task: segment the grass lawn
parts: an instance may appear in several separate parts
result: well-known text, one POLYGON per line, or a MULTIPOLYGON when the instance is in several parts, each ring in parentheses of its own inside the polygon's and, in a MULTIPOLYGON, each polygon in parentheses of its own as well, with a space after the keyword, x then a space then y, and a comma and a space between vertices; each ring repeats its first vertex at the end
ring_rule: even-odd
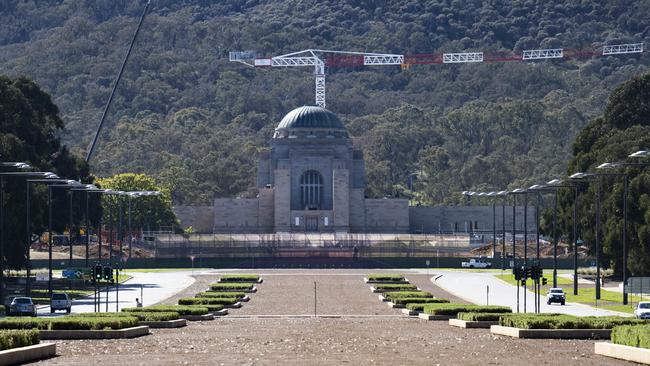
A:
MULTIPOLYGON (((578 291, 578 295, 574 295, 572 287, 573 282, 571 278, 557 277, 558 286, 563 287, 566 294, 566 301, 569 302, 579 303, 603 309, 632 314, 635 308, 632 304, 641 300, 640 296, 629 295, 629 305, 622 305, 622 293, 611 291, 601 289, 601 298, 596 304, 595 297, 595 287, 581 287, 578 291)), ((516 286, 514 275, 510 274, 498 275, 494 276, 507 283, 516 286)), ((545 295, 551 286, 552 277, 544 275, 548 280, 549 285, 542 287, 542 294, 545 295)), ((532 286, 532 281, 529 281, 529 286, 532 286)))
MULTIPOLYGON (((192 268, 151 268, 149 269, 145 268, 143 269, 124 269, 124 272, 130 273, 128 272, 150 273, 169 272, 189 271, 192 271, 192 268)), ((195 271, 205 270, 209 270, 212 268, 194 268, 195 271)))

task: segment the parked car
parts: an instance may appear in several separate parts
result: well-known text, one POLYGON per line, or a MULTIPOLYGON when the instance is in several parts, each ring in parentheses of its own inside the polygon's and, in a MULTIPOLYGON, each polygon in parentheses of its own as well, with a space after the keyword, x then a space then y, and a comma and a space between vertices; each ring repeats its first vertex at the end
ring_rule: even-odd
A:
POLYGON ((650 319, 650 301, 643 301, 639 302, 636 309, 635 310, 635 317, 641 319, 650 319))
POLYGON ((50 303, 50 309, 52 314, 57 310, 66 310, 67 314, 71 312, 72 300, 67 294, 63 293, 53 293, 50 303))
POLYGON ((561 305, 565 305, 566 299, 565 293, 564 292, 562 288, 550 288, 548 293, 547 296, 547 304, 549 305, 553 303, 560 303, 561 305))
POLYGON ((491 268, 491 263, 487 261, 485 261, 481 259, 471 259, 467 262, 462 262, 461 265, 462 268, 491 268))
POLYGON ((36 306, 30 297, 15 297, 12 301, 9 307, 9 315, 22 315, 37 316, 37 308, 36 306))

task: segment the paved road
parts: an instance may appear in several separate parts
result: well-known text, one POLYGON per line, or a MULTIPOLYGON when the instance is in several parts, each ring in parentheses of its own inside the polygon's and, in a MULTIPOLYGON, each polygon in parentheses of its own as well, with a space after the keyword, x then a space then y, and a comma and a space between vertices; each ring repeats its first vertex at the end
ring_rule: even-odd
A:
MULTIPOLYGON (((443 289, 469 302, 477 304, 485 304, 489 301, 490 305, 510 306, 515 312, 517 307, 516 297, 517 293, 516 287, 497 279, 494 272, 447 271, 443 270, 431 270, 432 276, 442 275, 433 282, 443 289), (489 285, 489 297, 487 291, 489 285)), ((574 303, 568 303, 564 306, 557 304, 547 305, 543 296, 541 300, 541 313, 558 313, 583 316, 625 315, 624 314, 595 308, 585 305, 574 303)), ((528 312, 534 312, 534 296, 530 290, 527 294, 526 308, 528 312)), ((523 298, 524 294, 523 287, 519 289, 520 302, 520 311, 523 312, 524 304, 523 298)))
MULTIPOLYGON (((172 272, 138 272, 128 273, 133 277, 119 286, 119 295, 114 286, 109 288, 108 297, 108 311, 113 312, 125 307, 132 307, 136 306, 136 298, 143 300, 143 306, 152 305, 161 301, 190 286, 195 280, 191 275, 191 271, 176 271, 172 272)), ((78 299, 73 301, 72 312, 77 313, 94 312, 94 301, 92 297, 78 299)), ((101 312, 106 311, 106 289, 104 286, 100 295, 101 303, 101 312)), ((45 315, 50 313, 49 306, 43 306, 39 308, 39 314, 45 315)), ((58 312, 62 315, 66 312, 58 312)))

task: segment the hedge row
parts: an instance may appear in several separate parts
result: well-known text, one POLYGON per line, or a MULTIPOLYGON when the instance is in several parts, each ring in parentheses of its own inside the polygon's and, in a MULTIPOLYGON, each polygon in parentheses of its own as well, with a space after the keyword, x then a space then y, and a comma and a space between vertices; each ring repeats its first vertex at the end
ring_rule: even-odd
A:
POLYGON ((230 274, 228 275, 223 275, 220 277, 220 281, 223 282, 258 282, 260 278, 260 276, 256 274, 230 274))
MULTIPOLYGON (((72 298, 75 298, 89 296, 93 294, 93 291, 83 290, 61 290, 57 291, 54 291, 54 293, 65 293, 72 298)), ((33 297, 41 298, 45 298, 49 297, 49 291, 46 289, 34 289, 30 291, 30 292, 33 297)))
POLYGON ((75 316, 73 317, 45 318, 26 318, 10 317, 0 320, 0 329, 28 329, 51 330, 89 330, 120 329, 138 326, 138 319, 135 317, 93 317, 75 316))
POLYGON ((70 315, 70 317, 113 317, 136 317, 140 321, 164 321, 175 320, 180 318, 180 314, 177 312, 124 312, 120 313, 112 312, 107 313, 90 313, 70 315))
POLYGON ((410 298, 408 297, 404 298, 398 297, 394 297, 396 298, 391 298, 391 302, 395 304, 401 305, 405 305, 413 303, 413 304, 436 303, 449 303, 449 300, 440 298, 429 298, 423 297, 419 298, 410 298))
POLYGON ((417 291, 417 286, 412 284, 377 284, 373 287, 378 291, 382 292, 395 291, 417 291))
POLYGON ((182 298, 178 300, 178 305, 232 305, 238 302, 238 299, 234 298, 182 298))
POLYGON ((203 315, 208 314, 210 310, 209 310, 207 306, 194 306, 172 305, 155 305, 151 306, 137 308, 123 308, 122 311, 125 312, 175 312, 182 316, 187 315, 203 315))
POLYGON ((618 344, 649 349, 650 349, 650 323, 645 325, 633 325, 617 326, 612 329, 611 339, 614 344, 618 344))
POLYGON ((210 290, 214 290, 243 291, 248 290, 252 290, 252 288, 256 285, 253 283, 214 283, 210 285, 210 290))
POLYGON ((511 313, 512 311, 510 307, 498 306, 485 306, 477 305, 455 304, 451 303, 447 304, 437 304, 425 304, 422 311, 427 314, 436 315, 450 315, 455 316, 461 312, 493 313, 511 313))
POLYGON ((384 291, 383 296, 388 299, 399 298, 405 299, 403 298, 433 298, 433 295, 431 293, 424 291, 392 291, 390 292, 385 292, 384 291))
POLYGON ((211 292, 207 291, 205 292, 200 292, 195 295, 195 297, 200 298, 233 298, 240 299, 245 298, 246 294, 242 292, 211 292))
POLYGON ((507 316, 507 313, 490 313, 468 312, 459 312, 457 315, 457 319, 468 321, 499 321, 502 316, 507 316))
POLYGON ((404 281, 404 276, 402 275, 386 274, 372 274, 367 277, 369 281, 387 281, 385 282, 392 281, 396 281, 394 282, 400 281, 404 281))
POLYGON ((5 350, 9 349, 34 345, 39 343, 39 332, 36 330, 24 330, 20 329, 18 330, 4 330, 0 331, 0 350, 5 350))
POLYGON ((541 314, 537 315, 531 314, 514 314, 500 318, 499 324, 503 326, 527 329, 611 329, 619 325, 649 324, 646 320, 613 316, 605 317, 579 317, 570 315, 554 314, 541 314))

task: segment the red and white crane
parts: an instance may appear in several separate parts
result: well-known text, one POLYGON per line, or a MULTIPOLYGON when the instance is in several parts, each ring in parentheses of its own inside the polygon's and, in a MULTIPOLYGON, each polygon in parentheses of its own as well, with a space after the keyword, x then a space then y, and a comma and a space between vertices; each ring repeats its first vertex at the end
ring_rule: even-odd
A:
POLYGON ((254 67, 313 67, 315 79, 315 104, 324 108, 326 107, 325 74, 326 68, 336 68, 387 65, 399 65, 403 68, 408 68, 412 65, 437 64, 475 63, 492 62, 527 61, 554 59, 569 59, 639 53, 645 52, 643 43, 605 45, 599 50, 577 50, 560 48, 523 50, 521 53, 505 52, 486 53, 482 52, 466 52, 454 53, 405 55, 399 54, 358 52, 315 49, 309 49, 268 58, 258 58, 254 51, 229 52, 229 61, 242 63, 254 67))

